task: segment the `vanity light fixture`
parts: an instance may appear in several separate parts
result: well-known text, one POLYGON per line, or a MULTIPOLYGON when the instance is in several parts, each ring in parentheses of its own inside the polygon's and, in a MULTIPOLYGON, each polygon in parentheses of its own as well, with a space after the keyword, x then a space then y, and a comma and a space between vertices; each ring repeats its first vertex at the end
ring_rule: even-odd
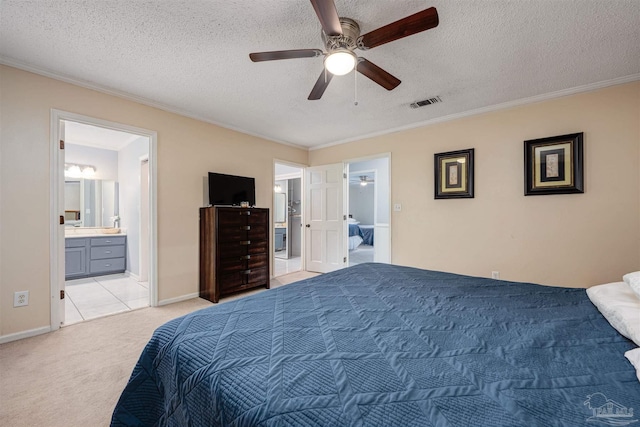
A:
POLYGON ((91 165, 71 164, 65 163, 64 176, 70 178, 93 178, 96 171, 96 167, 91 165))
POLYGON ((279 193, 283 190, 282 189, 280 185, 278 184, 277 183, 274 187, 274 192, 279 193))

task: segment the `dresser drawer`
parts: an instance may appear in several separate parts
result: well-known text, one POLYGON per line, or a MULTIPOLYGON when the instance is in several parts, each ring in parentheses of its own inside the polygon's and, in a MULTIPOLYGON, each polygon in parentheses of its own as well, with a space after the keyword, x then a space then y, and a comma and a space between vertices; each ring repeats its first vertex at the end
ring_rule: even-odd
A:
POLYGON ((226 208, 224 209, 220 209, 217 214, 217 223, 219 231, 227 227, 238 225, 238 226, 247 224, 247 219, 248 215, 246 210, 234 208, 226 208))
POLYGON ((259 241, 251 240, 249 245, 247 247, 247 252, 252 255, 255 254, 267 253, 268 251, 268 244, 267 240, 261 240, 259 241))
POLYGON ((95 246, 116 245, 124 245, 125 243, 126 237, 124 236, 120 236, 116 237, 107 237, 91 238, 91 247, 95 246))
POLYGON ((265 240, 267 236, 267 230, 268 230, 266 225, 249 225, 250 229, 248 231, 248 238, 251 240, 265 240))
POLYGON ((261 268, 257 269, 250 269, 250 273, 247 276, 246 283, 251 284, 259 284, 264 283, 264 284, 268 283, 267 270, 266 268, 261 268))
POLYGON ((251 227, 247 225, 239 225, 235 224, 233 225, 228 225, 223 228, 219 228, 218 233, 218 242, 224 242, 246 240, 248 235, 248 231, 251 227))
POLYGON ((224 258, 221 258, 218 266, 220 274, 226 274, 243 271, 247 269, 247 261, 246 257, 249 255, 243 256, 236 256, 224 258))
POLYGON ((125 245, 119 246, 107 246, 91 247, 90 254, 90 258, 91 260, 111 258, 121 258, 125 256, 125 245))
POLYGON ((254 210, 247 218, 247 224, 252 226, 257 225, 267 225, 268 223, 268 211, 260 210, 254 210))
POLYGON ((262 253, 264 254, 248 255, 250 257, 247 261, 247 268, 252 269, 266 267, 268 262, 268 258, 266 253, 262 253))
POLYGON ((118 258, 116 259, 92 260, 90 263, 90 273, 102 273, 117 272, 121 272, 125 270, 125 258, 118 258))
POLYGON ((218 283, 219 289, 221 294, 232 292, 238 288, 241 288, 244 283, 244 275, 239 272, 234 272, 236 273, 221 275, 219 276, 218 283))
POLYGON ((242 246, 239 245, 235 242, 230 242, 226 243, 219 243, 218 248, 218 255, 220 259, 227 258, 237 258, 244 255, 248 254, 247 247, 246 245, 242 246))

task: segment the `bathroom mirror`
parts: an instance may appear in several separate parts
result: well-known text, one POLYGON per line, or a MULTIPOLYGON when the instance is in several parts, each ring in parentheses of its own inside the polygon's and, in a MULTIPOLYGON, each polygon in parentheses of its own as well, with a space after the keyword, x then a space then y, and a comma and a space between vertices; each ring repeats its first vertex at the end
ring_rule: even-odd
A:
POLYGON ((111 218, 118 213, 118 182, 111 180, 97 180, 77 178, 65 178, 65 226, 82 227, 113 227, 113 221, 111 218))
POLYGON ((287 195, 284 193, 275 193, 274 206, 275 206, 274 219, 274 223, 286 223, 287 203, 287 195))

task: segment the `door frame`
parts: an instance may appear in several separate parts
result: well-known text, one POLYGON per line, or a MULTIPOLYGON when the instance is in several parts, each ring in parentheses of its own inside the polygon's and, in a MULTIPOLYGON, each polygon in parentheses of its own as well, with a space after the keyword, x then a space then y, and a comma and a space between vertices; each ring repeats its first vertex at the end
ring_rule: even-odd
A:
MULTIPOLYGON (((274 278, 275 270, 275 225, 273 212, 275 212, 273 189, 275 185, 276 177, 276 164, 281 164, 293 167, 299 168, 301 173, 301 193, 303 196, 301 200, 301 207, 303 214, 306 212, 306 208, 304 199, 305 189, 305 169, 309 166, 304 164, 273 158, 271 194, 271 210, 272 214, 270 216, 270 241, 271 239, 270 248, 271 278, 274 278)), ((305 234, 303 230, 301 233, 301 252, 300 271, 306 271, 305 248, 305 234)))
POLYGON ((51 149, 50 162, 50 222, 50 282, 51 298, 50 327, 52 331, 59 329, 61 316, 60 309, 60 280, 64 281, 64 271, 59 270, 64 267, 64 241, 60 243, 59 232, 59 214, 64 210, 62 189, 65 188, 59 184, 64 181, 64 171, 58 167, 59 162, 64 154, 59 148, 60 122, 66 120, 134 134, 149 138, 149 200, 150 204, 149 229, 149 256, 149 300, 150 306, 158 306, 157 243, 157 132, 150 130, 56 109, 51 109, 50 116, 50 145, 51 149))

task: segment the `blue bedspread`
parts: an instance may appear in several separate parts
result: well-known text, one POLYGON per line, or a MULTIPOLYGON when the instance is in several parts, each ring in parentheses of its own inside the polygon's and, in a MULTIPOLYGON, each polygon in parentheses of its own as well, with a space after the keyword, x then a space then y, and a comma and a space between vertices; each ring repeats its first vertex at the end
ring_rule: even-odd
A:
POLYGON ((556 288, 464 276, 381 264, 363 264, 211 307, 174 320, 159 328, 147 345, 115 409, 111 426, 422 426, 566 426, 605 425, 589 422, 601 405, 634 408, 635 414, 617 420, 640 419, 640 384, 623 353, 635 345, 617 333, 590 302, 583 289, 556 288))

